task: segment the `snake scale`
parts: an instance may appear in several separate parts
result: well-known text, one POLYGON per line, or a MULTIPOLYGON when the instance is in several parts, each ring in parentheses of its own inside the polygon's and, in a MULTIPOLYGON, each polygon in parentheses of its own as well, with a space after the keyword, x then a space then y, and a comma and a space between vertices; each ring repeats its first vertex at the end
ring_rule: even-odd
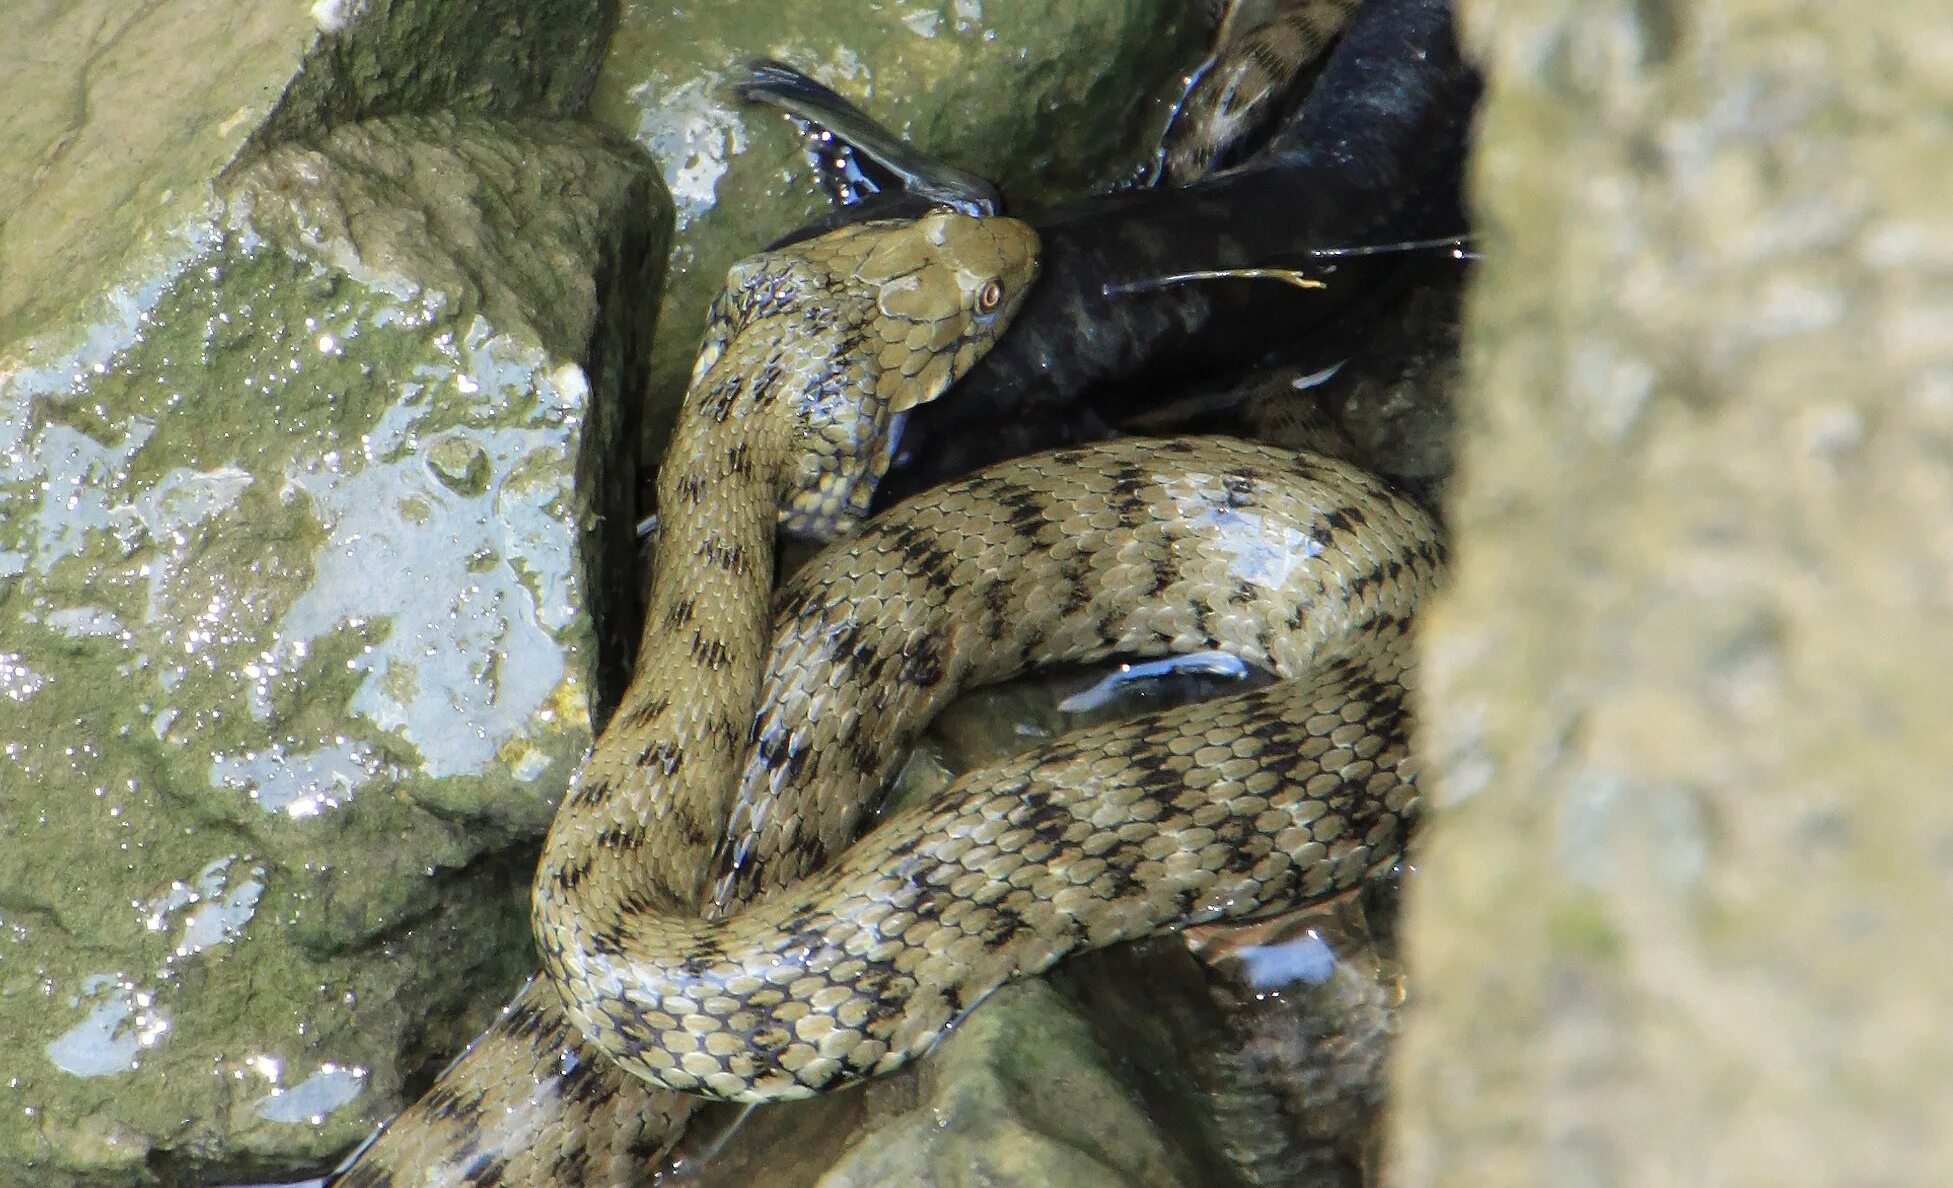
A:
POLYGON ((634 681, 559 813, 535 880, 535 920, 546 970, 463 1057, 333 1180, 334 1185, 637 1184, 681 1129, 697 1093, 737 1100, 785 1099, 892 1068, 923 1052, 991 989, 1076 951, 1199 921, 1238 918, 1336 893, 1396 857, 1417 804, 1408 744, 1409 616, 1442 567, 1442 545, 1427 515, 1360 470, 1330 459, 1223 439, 1126 440, 1005 463, 858 525, 908 409, 937 396, 992 343, 1036 276, 1036 234, 1019 222, 940 212, 913 223, 864 223, 737 265, 718 304, 659 486, 665 533, 634 681), (962 779, 937 801, 898 812, 851 847, 864 815, 929 717, 960 690, 1047 663, 1225 648, 1285 679, 1270 688, 1081 733, 962 779), (775 528, 845 540, 804 567, 769 604, 775 528))

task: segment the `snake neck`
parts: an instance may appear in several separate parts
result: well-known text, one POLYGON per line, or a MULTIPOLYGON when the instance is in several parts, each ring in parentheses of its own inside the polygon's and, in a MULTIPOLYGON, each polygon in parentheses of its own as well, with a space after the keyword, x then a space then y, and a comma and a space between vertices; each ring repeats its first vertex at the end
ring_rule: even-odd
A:
MULTIPOLYGON (((538 936, 562 938, 568 946, 606 947, 603 936, 582 936, 575 922, 606 913, 578 911, 579 905, 622 901, 677 910, 697 901, 713 839, 724 829, 761 682, 781 489, 786 480, 787 432, 770 430, 766 413, 746 400, 714 401, 708 393, 677 426, 659 477, 660 559, 648 598, 635 678, 553 822, 537 871, 535 913, 538 936), (741 433, 727 434, 725 421, 741 419, 741 433)), ((553 963, 562 950, 551 942, 544 957, 553 963)))

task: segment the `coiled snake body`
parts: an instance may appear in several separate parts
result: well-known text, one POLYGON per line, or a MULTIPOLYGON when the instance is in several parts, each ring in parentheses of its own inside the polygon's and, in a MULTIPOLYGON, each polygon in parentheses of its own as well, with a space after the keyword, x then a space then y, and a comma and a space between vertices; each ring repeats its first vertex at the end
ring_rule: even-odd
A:
POLYGON ((420 1182, 416 1159, 441 1151, 444 1183, 629 1183, 683 1109, 612 1072, 569 1038, 560 1016, 644 1084, 744 1101, 789 1098, 894 1067, 922 1052, 989 990, 1075 951, 1194 922, 1242 917, 1341 891, 1396 856, 1416 805, 1405 702, 1410 614, 1442 563, 1436 530, 1424 513, 1360 470, 1329 459, 1225 439, 1127 440, 1006 463, 886 513, 800 571, 768 608, 776 525, 827 536, 855 527, 906 408, 937 395, 994 339, 1035 275, 1036 235, 1019 222, 938 211, 913 224, 864 223, 739 266, 719 303, 659 485, 664 534, 634 683, 557 816, 535 879, 534 918, 550 989, 531 985, 501 1025, 342 1175, 341 1184, 420 1182), (1253 692, 1078 734, 961 780, 937 801, 898 812, 850 848, 862 815, 928 718, 960 689, 1052 661, 1225 648, 1286 680, 1253 692), (548 1078, 577 1080, 566 1095, 623 1127, 615 1143, 485 1153, 466 1129, 548 1078), (706 900, 731 914, 701 917, 706 900))

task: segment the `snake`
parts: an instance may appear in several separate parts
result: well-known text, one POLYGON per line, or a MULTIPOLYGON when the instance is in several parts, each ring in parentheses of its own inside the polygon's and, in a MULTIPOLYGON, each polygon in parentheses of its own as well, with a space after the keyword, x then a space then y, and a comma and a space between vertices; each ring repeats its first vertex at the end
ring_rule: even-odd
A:
POLYGON ((1344 891, 1397 856, 1415 798, 1399 688, 1410 612, 1432 555, 1394 542, 1393 529, 1434 545, 1420 511, 1349 469, 1230 442, 1121 443, 1005 464, 941 491, 914 511, 856 529, 895 416, 941 390, 1029 286, 1036 237, 1025 223, 943 211, 910 224, 875 224, 755 266, 730 292, 763 295, 752 309, 728 303, 702 356, 659 489, 666 522, 635 683, 558 813, 539 862, 532 898, 543 969, 563 995, 570 1020, 626 1071, 661 1087, 745 1103, 796 1098, 894 1068, 922 1053, 991 989, 1079 949, 1344 891), (939 802, 897 815, 836 855, 910 739, 957 689, 1008 677, 1028 663, 1187 651, 1216 647, 1310 685, 1088 735, 960 786, 939 802), (749 740, 759 776, 818 781, 784 829, 743 828, 792 887, 724 917, 702 918, 692 907, 707 889, 695 860, 723 820, 778 821, 737 796, 749 740), (789 589, 777 631, 767 608, 775 528, 852 539, 789 589), (1224 528, 1229 517, 1286 524, 1285 535, 1244 543, 1224 528), (792 298, 815 282, 841 310, 814 320, 792 298), (1331 631, 1341 636, 1337 661, 1313 663, 1331 631), (754 726, 762 677, 781 682, 754 726))
POLYGON ((1332 458, 1221 438, 1122 439, 1003 463, 863 521, 909 411, 939 396, 995 342, 1037 277, 1037 232, 1016 220, 939 209, 918 220, 861 222, 736 264, 717 302, 658 486, 664 534, 632 683, 564 800, 538 863, 532 911, 544 969, 482 1038, 332 1179, 334 1185, 639 1183, 701 1097, 753 1102, 796 1098, 893 1069, 923 1054, 993 989, 1079 951, 1194 923, 1238 919, 1338 894, 1396 860, 1418 811, 1409 740, 1412 611, 1443 570, 1442 538, 1427 513, 1366 472, 1332 458), (1080 733, 963 778, 932 802, 898 811, 856 842, 861 823, 919 730, 957 692, 1047 663, 1224 649, 1283 678, 1265 689, 1080 733), (837 541, 770 598, 777 531, 837 541), (492 1130, 517 1117, 524 1145, 497 1146, 492 1130))
POLYGON ((1036 233, 1017 220, 940 210, 916 221, 866 222, 737 265, 715 312, 658 485, 663 533, 634 679, 558 811, 537 868, 532 911, 545 971, 489 1034, 339 1176, 338 1185, 632 1183, 688 1109, 677 1093, 740 1101, 788 1100, 892 1069, 924 1053, 994 988, 1079 951, 1198 922, 1238 919, 1343 892, 1397 858, 1417 812, 1416 770, 1408 742, 1412 611, 1442 570, 1443 544, 1427 513, 1366 472, 1333 458, 1225 438, 1121 439, 1002 463, 862 523, 868 497, 905 411, 940 394, 998 334, 1036 275, 1036 233), (852 837, 914 736, 956 692, 1045 663, 1223 649, 1283 679, 1265 688, 1076 734, 960 780, 939 797, 891 814, 858 843, 852 837), (520 1151, 486 1150, 470 1129, 533 1098, 545 1082, 564 1119, 520 1151), (770 598, 776 530, 839 538, 770 598), (565 1133, 599 1119, 614 1128, 607 1147, 565 1133))

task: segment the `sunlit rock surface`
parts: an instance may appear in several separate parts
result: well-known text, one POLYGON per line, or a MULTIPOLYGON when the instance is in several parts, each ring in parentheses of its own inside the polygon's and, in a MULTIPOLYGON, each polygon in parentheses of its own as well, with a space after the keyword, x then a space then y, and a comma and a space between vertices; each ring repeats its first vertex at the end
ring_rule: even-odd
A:
POLYGON ((629 576, 605 560, 628 556, 634 412, 670 214, 660 183, 631 147, 592 125, 437 115, 348 124, 309 146, 285 145, 236 170, 147 281, 112 292, 75 347, 19 342, 0 353, 0 973, 0 1184, 193 1183, 315 1162, 343 1149, 394 1110, 427 1061, 465 1041, 526 971, 526 851, 589 742, 592 708, 616 683, 597 670, 597 630, 627 618, 629 576))
POLYGON ((0 226, 0 345, 75 327, 74 306, 87 304, 99 317, 110 286, 153 278, 155 258, 174 254, 173 241, 208 199, 210 179, 250 148, 316 135, 341 123, 382 114, 443 108, 567 115, 581 104, 593 82, 605 40, 607 7, 596 0, 484 0, 463 4, 383 0, 266 0, 242 5, 219 0, 9 0, 0 10, 0 171, 8 205, 0 226))
POLYGON ((1457 571, 1430 629, 1424 743, 1441 776, 1406 937, 1414 1009, 1399 1070, 1396 1182, 1406 1185, 1943 1185, 1953 1164, 1953 947, 1945 943, 1953 863, 1953 464, 1953 162, 1945 117, 1953 90, 1953 35, 1939 6, 1729 2, 1701 5, 1468 0, 1464 29, 1491 72, 1475 186, 1486 264, 1468 306, 1469 399, 1453 515, 1457 571))
POLYGON ((826 209, 803 158, 800 137, 777 109, 740 104, 723 87, 740 63, 756 55, 778 58, 812 73, 930 154, 999 181, 1014 210, 1070 199, 1119 181, 1148 159, 1186 70, 1199 60, 1208 31, 1200 5, 1176 0, 1056 0, 1038 5, 982 0, 908 0, 840 6, 821 0, 732 0, 686 5, 627 0, 592 100, 592 114, 630 136, 658 161, 677 204, 678 233, 659 330, 648 432, 657 439, 681 393, 708 304, 730 264, 826 209))

